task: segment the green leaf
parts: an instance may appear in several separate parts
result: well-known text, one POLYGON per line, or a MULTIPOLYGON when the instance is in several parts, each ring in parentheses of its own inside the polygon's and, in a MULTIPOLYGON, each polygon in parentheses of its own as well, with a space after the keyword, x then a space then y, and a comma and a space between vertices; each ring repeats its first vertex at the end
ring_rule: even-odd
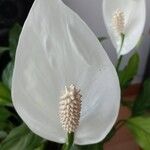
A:
POLYGON ((41 145, 42 139, 38 136, 34 134, 28 129, 26 125, 24 125, 24 124, 12 130, 5 140, 3 141, 2 142, 0 146, 0 150, 33 150, 37 148, 41 145))
POLYGON ((8 120, 7 120, 3 122, 0 122, 0 128, 1 132, 2 130, 8 132, 13 128, 14 128, 13 124, 8 120))
POLYGON ((71 150, 103 150, 103 144, 101 143, 96 143, 98 144, 86 145, 82 146, 76 145, 75 144, 71 150))
POLYGON ((0 53, 7 51, 9 51, 9 47, 0 47, 0 53))
POLYGON ((10 91, 4 84, 0 82, 0 105, 10 105, 11 103, 11 95, 10 91))
POLYGON ((105 41, 107 38, 108 37, 98 37, 98 40, 101 42, 105 41))
POLYGON ((150 78, 148 79, 144 82, 144 85, 141 93, 137 98, 134 103, 132 111, 132 114, 135 116, 139 115, 143 115, 146 111, 150 110, 150 78))
POLYGON ((129 84, 130 84, 134 77, 137 73, 139 65, 140 60, 139 55, 137 52, 129 59, 129 61, 127 65, 123 70, 119 71, 118 72, 120 83, 121 88, 123 89, 127 88, 129 84))
POLYGON ((12 116, 11 112, 10 112, 4 107, 0 107, 0 140, 5 138, 7 136, 7 132, 11 130, 11 124, 8 119, 9 119, 10 116, 12 116))
POLYGON ((40 146, 39 147, 34 149, 35 150, 45 150, 44 144, 40 144, 42 145, 40 146))
POLYGON ((5 85, 10 89, 11 89, 12 75, 13 75, 14 63, 12 62, 10 62, 7 66, 3 72, 2 76, 2 80, 5 85))
POLYGON ((9 38, 9 42, 10 54, 13 59, 15 56, 15 54, 18 42, 20 34, 22 29, 20 25, 17 23, 16 23, 10 31, 9 38))
POLYGON ((2 107, 0 107, 0 122, 6 121, 11 115, 11 114, 6 108, 2 107))
POLYGON ((4 131, 0 131, 0 140, 5 138, 7 135, 8 134, 4 131))
POLYGON ((137 118, 132 118, 127 121, 127 126, 131 131, 132 132, 134 137, 135 137, 136 142, 140 145, 143 150, 149 150, 150 148, 150 116, 149 118, 145 117, 135 117, 137 118))

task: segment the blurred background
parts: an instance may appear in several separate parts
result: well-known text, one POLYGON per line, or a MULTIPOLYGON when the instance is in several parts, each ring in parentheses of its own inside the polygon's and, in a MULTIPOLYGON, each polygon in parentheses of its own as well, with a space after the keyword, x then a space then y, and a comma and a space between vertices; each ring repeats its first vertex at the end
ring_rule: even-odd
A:
MULTIPOLYGON (((9 44, 9 34, 10 30, 14 25, 15 23, 19 23, 22 27, 34 0, 0 0, 0 46, 3 47, 7 47, 9 44)), ((88 24, 88 25, 93 31, 96 35, 98 37, 108 37, 104 23, 102 13, 102 0, 63 0, 66 5, 67 5, 80 15, 79 16, 88 24)), ((139 46, 138 51, 140 55, 140 66, 138 72, 138 73, 133 81, 134 84, 141 84, 143 80, 144 80, 149 77, 150 77, 150 50, 149 52, 150 46, 150 15, 149 17, 150 11, 150 1, 148 0, 146 1, 147 5, 147 16, 145 28, 143 34, 142 41, 140 47, 139 46)), ((135 143, 131 135, 126 128, 122 128, 112 140, 111 142, 106 145, 106 150, 126 150, 128 147, 128 150, 139 150, 138 146, 135 143)), ((110 40, 106 39, 102 44, 114 64, 116 63, 116 59, 115 50, 110 40)), ((8 51, 5 52, 0 54, 0 77, 2 77, 2 72, 4 68, 5 68, 10 60, 11 59, 8 51)), ((133 50, 130 54, 126 55, 123 59, 122 67, 123 67, 127 64, 128 60, 130 57, 134 52, 133 50)), ((120 117, 128 117, 130 112, 129 111, 125 109, 121 109, 121 112, 120 117)), ((131 88, 132 92, 133 88, 131 88)))

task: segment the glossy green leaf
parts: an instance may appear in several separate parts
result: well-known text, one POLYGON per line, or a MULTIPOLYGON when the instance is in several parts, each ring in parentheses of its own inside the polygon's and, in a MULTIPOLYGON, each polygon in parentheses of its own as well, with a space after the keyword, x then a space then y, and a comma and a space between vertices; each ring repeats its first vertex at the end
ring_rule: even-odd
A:
POLYGON ((7 66, 3 72, 2 77, 3 82, 10 90, 11 88, 12 76, 14 67, 14 63, 12 62, 10 62, 7 66))
POLYGON ((12 115, 11 112, 9 112, 6 108, 1 106, 0 109, 0 140, 6 137, 8 132, 10 131, 12 126, 11 125, 11 124, 8 119, 10 119, 8 118, 12 115))
POLYGON ((31 132, 27 127, 27 126, 23 124, 23 125, 20 126, 12 130, 5 140, 1 143, 0 148, 0 150, 33 150, 37 148, 41 145, 42 139, 36 135, 31 132))
POLYGON ((0 122, 0 131, 4 131, 8 132, 15 127, 13 125, 9 120, 5 120, 7 121, 0 122))
POLYGON ((0 122, 6 121, 11 115, 11 114, 6 108, 2 107, 0 107, 0 122))
POLYGON ((121 88, 123 89, 127 88, 129 84, 130 84, 134 77, 137 73, 139 65, 140 60, 139 56, 140 55, 136 52, 129 60, 128 64, 126 66, 123 70, 119 71, 118 72, 120 83, 121 88))
POLYGON ((150 148, 150 116, 149 118, 145 117, 135 117, 137 118, 132 118, 127 121, 127 126, 133 134, 133 135, 135 138, 136 142, 140 145, 143 150, 149 150, 150 148))
POLYGON ((132 112, 134 116, 140 115, 144 114, 147 110, 150 110, 150 78, 148 79, 144 82, 144 84, 141 94, 139 95, 134 103, 132 112))
POLYGON ((7 135, 7 134, 5 131, 1 131, 0 129, 0 140, 5 138, 7 135))
POLYGON ((40 144, 42 145, 40 146, 39 147, 34 149, 35 150, 46 150, 44 144, 40 144))
POLYGON ((0 47, 0 53, 7 51, 9 51, 9 47, 0 47))
POLYGON ((22 29, 20 25, 17 23, 16 23, 10 31, 9 38, 9 40, 10 54, 13 59, 15 56, 15 54, 18 42, 20 34, 22 29))
POLYGON ((9 89, 2 83, 0 83, 0 105, 10 105, 11 103, 11 94, 9 89))
POLYGON ((76 145, 73 146, 71 150, 103 150, 103 144, 101 143, 96 143, 98 144, 86 145, 82 146, 76 145))

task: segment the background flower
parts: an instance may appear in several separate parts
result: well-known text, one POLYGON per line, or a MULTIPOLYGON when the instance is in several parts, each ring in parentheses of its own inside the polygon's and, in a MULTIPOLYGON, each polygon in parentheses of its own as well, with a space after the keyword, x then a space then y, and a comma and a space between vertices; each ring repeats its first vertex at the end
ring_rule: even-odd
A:
POLYGON ((104 19, 108 33, 111 39, 113 44, 117 51, 117 54, 120 55, 124 55, 131 51, 136 45, 139 41, 144 27, 146 15, 145 6, 145 0, 113 0, 113 3, 112 0, 103 0, 103 13, 104 19), (120 34, 116 34, 116 29, 115 31, 114 26, 112 20, 117 10, 119 10, 123 17, 122 16, 122 20, 124 17, 124 31, 125 37, 122 49, 120 53, 119 52, 121 44, 121 39, 122 41, 120 34))

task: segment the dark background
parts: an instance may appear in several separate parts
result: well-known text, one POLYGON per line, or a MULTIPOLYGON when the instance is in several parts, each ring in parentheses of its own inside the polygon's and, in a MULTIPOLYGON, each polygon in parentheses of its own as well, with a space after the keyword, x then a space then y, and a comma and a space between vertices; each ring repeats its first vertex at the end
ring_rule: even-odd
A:
POLYGON ((14 23, 19 22, 22 26, 24 22, 30 9, 30 7, 31 7, 34 0, 0 0, 0 45, 5 45, 7 44, 8 34, 9 29, 13 26, 14 23))
MULTIPOLYGON (((35 0, 0 0, 0 46, 8 46, 8 37, 10 29, 11 29, 16 22, 18 22, 21 26, 23 25, 25 20, 32 5, 34 1, 35 0)), ((5 54, 0 55, 0 79, 1 77, 2 71, 3 69, 7 64, 10 58, 8 52, 3 53, 5 54)))
MULTIPOLYGON (((35 0, 0 0, 0 46, 7 46, 8 44, 8 34, 11 27, 17 22, 22 26, 25 20, 32 5, 34 1, 35 0)), ((9 60, 9 56, 7 53, 7 52, 2 55, 0 55, 0 75, 1 73, 1 72, 6 65, 9 60)), ((150 54, 149 57, 146 69, 144 78, 150 77, 150 54)))
POLYGON ((150 52, 149 54, 148 61, 146 67, 144 78, 145 79, 149 77, 150 77, 150 52))

